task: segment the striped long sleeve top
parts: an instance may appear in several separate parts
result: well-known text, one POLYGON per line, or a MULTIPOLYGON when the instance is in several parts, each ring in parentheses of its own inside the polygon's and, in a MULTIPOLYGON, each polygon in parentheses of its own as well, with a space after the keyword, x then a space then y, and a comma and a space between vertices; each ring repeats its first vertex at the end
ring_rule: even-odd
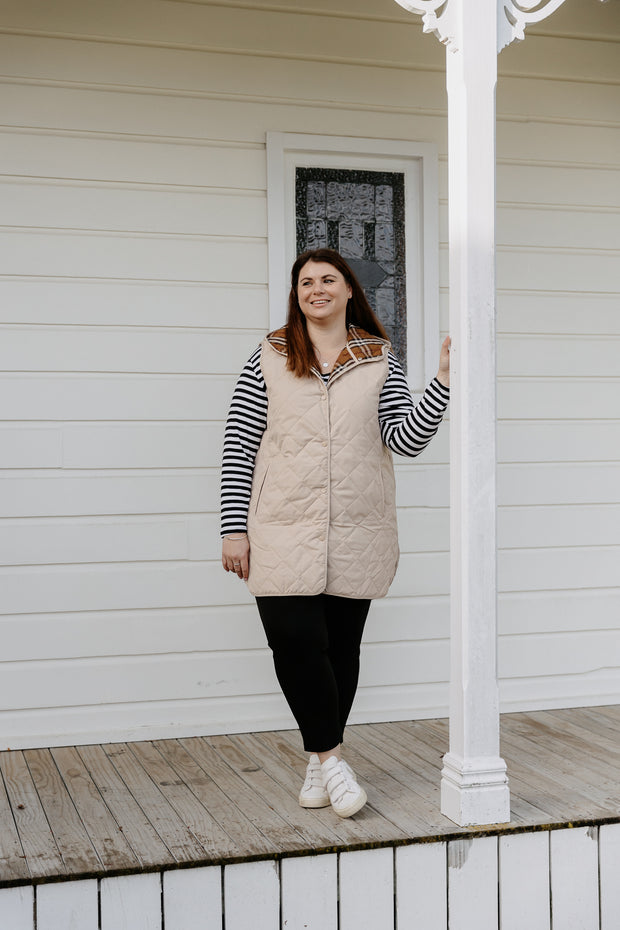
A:
MULTIPOLYGON (((241 373, 233 394, 225 431, 221 484, 221 535, 246 532, 255 459, 267 422, 268 398, 260 364, 261 350, 260 345, 249 359, 241 373)), ((378 415, 383 443, 394 452, 413 458, 424 450, 437 431, 449 401, 449 390, 436 379, 431 382, 416 406, 413 401, 402 367, 391 351, 388 355, 389 372, 379 398, 378 415)))

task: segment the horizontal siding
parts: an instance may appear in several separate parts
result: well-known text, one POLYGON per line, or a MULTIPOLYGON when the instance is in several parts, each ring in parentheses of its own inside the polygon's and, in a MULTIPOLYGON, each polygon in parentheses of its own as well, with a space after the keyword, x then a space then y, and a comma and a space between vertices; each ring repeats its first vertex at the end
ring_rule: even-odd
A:
POLYGON ((204 282, 164 282, 108 280, 104 282, 75 279, 59 280, 53 277, 41 278, 7 276, 4 291, 6 298, 0 310, 2 323, 45 324, 53 320, 56 325, 160 326, 197 328, 207 326, 214 329, 236 327, 245 329, 258 325, 263 333, 268 323, 267 285, 223 284, 204 282))
MULTIPOLYGON (((9 128, 2 131, 3 159, 6 173, 31 182, 36 179, 55 185, 59 179, 110 185, 119 183, 170 188, 231 188, 235 190, 264 190, 266 181, 265 155, 260 143, 192 138, 192 127, 199 116, 199 108, 188 107, 189 111, 183 119, 176 100, 167 108, 165 97, 158 105, 170 110, 169 114, 161 113, 162 121, 139 126, 128 119, 145 101, 138 95, 119 94, 111 118, 116 118, 120 108, 128 111, 127 123, 121 120, 106 128, 99 123, 81 125, 79 117, 86 109, 95 91, 74 91, 69 95, 59 89, 46 94, 46 89, 6 85, 3 89, 4 100, 13 112, 5 111, 9 128), (43 106, 39 119, 34 118, 33 108, 38 106, 42 96, 55 111, 45 121, 43 106), (168 136, 162 134, 167 114, 171 117, 175 111, 178 123, 168 136), (29 112, 30 118, 26 126, 21 123, 24 112, 29 112)), ((102 93, 98 102, 100 110, 108 98, 102 93)))
POLYGON ((139 236, 129 231, 119 234, 31 230, 14 228, 0 234, 2 254, 1 272, 22 275, 32 273, 33 263, 43 275, 56 275, 60 277, 102 277, 106 278, 192 281, 197 280, 225 281, 238 275, 242 283, 265 283, 265 243, 258 239, 217 236, 210 237, 145 235, 139 236))
MULTIPOLYGON (((30 663, 26 666, 16 663, 5 669, 0 693, 4 704, 19 701, 20 708, 35 710, 40 704, 36 681, 48 691, 53 685, 53 701, 47 704, 48 712, 53 707, 64 708, 74 706, 76 692, 81 695, 80 705, 95 705, 109 701, 115 704, 136 705, 154 701, 175 703, 180 700, 199 702, 210 696, 221 699, 242 697, 249 701, 253 696, 274 696, 278 690, 269 652, 266 648, 250 656, 237 649, 229 653, 208 652, 179 657, 173 653, 155 656, 115 657, 113 663, 106 657, 84 660, 81 664, 62 660, 30 663), (116 669, 117 678, 113 690, 109 682, 111 665, 116 669)), ((430 642, 409 643, 398 650, 399 659, 393 666, 390 688, 407 687, 411 675, 412 664, 416 669, 418 687, 445 681, 449 660, 447 642, 430 642)), ((385 647, 368 644, 365 651, 365 668, 360 684, 365 689, 384 686, 385 647)), ((614 644, 613 636, 608 634, 605 642, 614 644)), ((595 655, 600 655, 603 644, 595 655)))
MULTIPOLYGON (((3 421, 39 421, 112 420, 116 421, 151 420, 199 421, 203 418, 223 419, 232 392, 235 378, 234 374, 217 376, 204 374, 182 375, 71 373, 15 373, 0 376, 0 384, 13 386, 15 391, 0 390, 0 410, 3 421)), ((617 418, 618 408, 615 396, 616 381, 611 372, 582 378, 537 376, 501 378, 498 386, 499 406, 503 419, 560 419, 568 411, 576 420, 585 420, 595 412, 597 420, 617 418)))
POLYGON ((567 412, 577 419, 583 419, 595 413, 599 419, 612 419, 617 416, 618 406, 615 399, 617 391, 617 380, 611 372, 604 374, 598 373, 586 378, 558 377, 551 379, 543 377, 520 377, 501 379, 498 386, 499 408, 502 416, 536 420, 563 416, 567 412))
MULTIPOLYGON (((218 467, 223 439, 222 422, 182 423, 105 423, 94 425, 76 423, 14 426, 0 426, 0 467, 13 469, 18 468, 121 469, 218 467)), ((498 455, 500 463, 530 462, 534 456, 536 462, 614 461, 620 444, 620 420, 601 419, 575 420, 539 420, 534 424, 526 420, 501 421, 498 425, 498 455)), ((443 428, 420 461, 436 464, 448 462, 448 430, 443 428)), ((404 456, 397 460, 406 463, 404 456)))
MULTIPOLYGON (((447 328, 447 136, 444 48, 392 0, 316 0, 312 3, 112 1, 95 6, 12 0, 0 14, 2 79, 0 271, 2 275, 0 409, 1 510, 3 685, 0 744, 28 745, 155 734, 234 731, 291 725, 249 597, 243 586, 220 570, 217 531, 219 451, 225 414, 236 374, 268 326, 265 132, 275 130, 432 142, 439 148, 441 326, 447 328)), ((499 604, 502 699, 512 708, 620 699, 619 666, 604 667, 616 648, 620 419, 617 402, 620 323, 617 279, 620 199, 617 90, 619 25, 611 4, 566 5, 499 57, 498 112, 499 604)), ((443 714, 447 703, 449 549, 448 423, 418 463, 397 462, 402 562, 389 599, 372 607, 355 720, 443 714)))
POLYGON ((7 423, 17 420, 25 422, 36 421, 172 421, 176 422, 199 421, 205 418, 222 421, 231 397, 236 376, 195 373, 190 375, 141 373, 114 374, 62 372, 55 371, 50 373, 20 372, 0 376, 0 382, 4 387, 11 385, 11 397, 8 390, 0 391, 0 416, 7 423))
MULTIPOLYGON (((618 305, 616 295, 605 294, 558 292, 554 293, 533 291, 522 294, 516 292, 503 291, 498 294, 497 308, 498 312, 498 328, 500 335, 507 331, 532 335, 541 334, 598 336, 603 335, 617 336, 618 305)), ((615 371, 593 374, 590 380, 595 383, 593 378, 614 377, 615 371)))
MULTIPOLYGON (((194 652, 233 653, 241 640, 246 650, 265 650, 266 642, 262 626, 256 623, 253 605, 248 601, 244 604, 166 609, 150 609, 109 611, 57 612, 51 622, 47 613, 2 616, 0 624, 7 647, 3 650, 3 660, 8 662, 57 661, 105 656, 139 657, 143 655, 155 656, 173 653, 179 657, 194 652), (57 636, 52 639, 49 631, 53 629, 57 636)), ((365 635, 366 642, 377 646, 400 642, 407 638, 412 642, 447 639, 448 600, 444 597, 413 597, 387 600, 372 607, 365 635)))
POLYGON ((11 364, 16 371, 40 371, 53 360, 55 371, 100 371, 169 373, 224 374, 241 368, 260 340, 260 331, 220 331, 215 339, 210 331, 165 329, 98 327, 7 327, 4 331, 10 335, 11 354, 6 347, 1 357, 5 371, 11 364))
MULTIPOLYGON (((130 608, 181 607, 212 603, 220 604, 237 603, 241 590, 243 602, 248 602, 249 596, 236 580, 225 575, 218 562, 104 563, 93 566, 44 566, 2 569, 0 576, 3 586, 3 609, 11 613, 30 613, 44 611, 116 610, 130 608)), ((447 594, 446 556, 442 553, 402 554, 399 570, 393 585, 393 596, 447 594), (412 589, 412 577, 416 579, 412 589)))
POLYGON ((62 215, 67 228, 111 232, 141 231, 150 235, 235 236, 249 238, 265 238, 267 221, 264 198, 259 191, 228 192, 217 189, 197 191, 189 189, 172 190, 152 189, 147 186, 126 189, 110 184, 93 185, 74 183, 43 184, 35 180, 30 183, 3 184, 4 217, 6 226, 31 228, 44 225, 53 214, 62 215), (76 188, 79 193, 79 203, 76 199, 76 188), (24 211, 23 203, 30 206, 24 211))
POLYGON ((200 513, 209 501, 212 508, 217 497, 219 482, 217 473, 186 469, 175 472, 168 470, 153 470, 148 473, 124 474, 116 471, 99 473, 61 472, 53 477, 20 471, 8 471, 0 486, 0 503, 3 513, 10 517, 33 516, 56 516, 120 514, 200 513))
MULTIPOLYGON (((497 171, 497 194, 500 207, 502 203, 519 203, 556 206, 579 205, 587 209, 602 207, 616 209, 620 206, 620 195, 616 182, 617 168, 602 171, 588 163, 574 163, 569 158, 570 152, 559 162, 546 162, 528 163, 506 156, 498 160, 497 171)), ((447 177, 447 164, 440 163, 440 170, 447 177)))
MULTIPOLYGON (((219 561, 153 561, 146 563, 100 563, 96 565, 49 565, 4 568, 1 572, 4 611, 14 614, 48 611, 117 610, 132 608, 157 608, 186 607, 215 602, 219 605, 237 603, 242 589, 223 574, 219 561)), ((617 580, 617 546, 578 547, 501 550, 498 561, 500 592, 568 590, 614 587, 617 580)), ((447 553, 403 553, 391 591, 393 597, 448 595, 447 553)), ((243 602, 249 601, 244 590, 243 602)))
POLYGON ((501 466, 498 473, 498 502, 500 506, 536 505, 575 504, 600 504, 619 503, 620 462, 603 463, 541 463, 501 466))

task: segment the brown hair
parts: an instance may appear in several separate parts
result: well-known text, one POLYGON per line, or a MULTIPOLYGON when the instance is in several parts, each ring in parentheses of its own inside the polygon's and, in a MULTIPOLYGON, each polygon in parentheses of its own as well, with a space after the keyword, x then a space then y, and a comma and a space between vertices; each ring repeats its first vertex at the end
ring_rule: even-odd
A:
POLYGON ((387 333, 370 306, 365 294, 353 271, 346 261, 337 251, 325 248, 306 251, 298 256, 292 267, 287 322, 287 368, 299 377, 310 376, 312 367, 317 363, 315 351, 307 331, 306 319, 299 306, 297 291, 300 272, 304 265, 310 261, 317 263, 323 262, 331 265, 341 273, 352 290, 352 294, 347 303, 346 320, 347 327, 352 324, 364 330, 368 333, 388 340, 387 333))

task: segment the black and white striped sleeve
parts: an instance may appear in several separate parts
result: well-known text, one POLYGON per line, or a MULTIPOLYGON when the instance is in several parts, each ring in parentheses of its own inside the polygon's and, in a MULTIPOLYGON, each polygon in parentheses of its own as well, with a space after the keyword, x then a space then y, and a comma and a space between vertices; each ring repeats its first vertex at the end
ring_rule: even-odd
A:
POLYGON ((245 365, 235 387, 226 424, 221 479, 221 535, 245 532, 247 527, 247 516, 250 500, 253 474, 256 456, 267 422, 268 399, 260 364, 261 350, 260 345, 245 365))
POLYGON ((380 395, 378 411, 381 433, 384 444, 394 452, 409 457, 415 457, 423 451, 436 433, 449 401, 449 389, 444 386, 435 378, 428 386, 419 402, 415 405, 401 365, 393 354, 389 353, 389 373, 380 395))

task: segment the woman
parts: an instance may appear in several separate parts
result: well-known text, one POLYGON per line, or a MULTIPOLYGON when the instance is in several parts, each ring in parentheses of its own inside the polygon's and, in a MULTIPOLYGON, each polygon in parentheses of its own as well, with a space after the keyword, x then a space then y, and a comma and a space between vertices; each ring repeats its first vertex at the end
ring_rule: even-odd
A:
POLYGON ((310 759, 298 802, 304 807, 332 806, 339 816, 348 817, 360 810, 368 798, 340 753, 343 733, 357 688, 361 637, 372 598, 385 596, 396 571, 398 551, 392 451, 413 457, 424 449, 437 430, 449 399, 449 337, 443 342, 438 374, 415 407, 401 367, 391 351, 385 330, 372 311, 362 289, 345 260, 334 250, 320 249, 299 255, 292 269, 287 325, 268 335, 246 364, 235 389, 226 429, 222 480, 222 565, 245 581, 255 596, 280 685, 299 726, 310 759))

